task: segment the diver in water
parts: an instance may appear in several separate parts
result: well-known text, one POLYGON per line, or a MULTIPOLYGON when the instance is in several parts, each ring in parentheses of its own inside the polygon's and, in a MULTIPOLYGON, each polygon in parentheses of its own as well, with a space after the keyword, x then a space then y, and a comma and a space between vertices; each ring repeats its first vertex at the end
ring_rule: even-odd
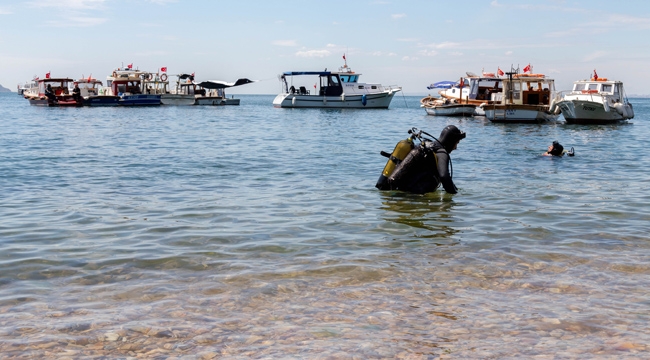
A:
POLYGON ((564 148, 556 139, 548 148, 546 152, 541 155, 544 156, 556 156, 560 157, 566 154, 569 156, 573 156, 575 155, 573 147, 568 151, 564 150, 564 148))
POLYGON ((441 184, 447 193, 455 194, 458 190, 452 180, 451 161, 449 154, 456 149, 459 142, 467 136, 454 125, 449 125, 441 131, 439 139, 432 141, 428 141, 410 151, 406 157, 399 164, 388 178, 388 183, 376 186, 382 190, 400 190, 420 194, 435 191, 441 184))

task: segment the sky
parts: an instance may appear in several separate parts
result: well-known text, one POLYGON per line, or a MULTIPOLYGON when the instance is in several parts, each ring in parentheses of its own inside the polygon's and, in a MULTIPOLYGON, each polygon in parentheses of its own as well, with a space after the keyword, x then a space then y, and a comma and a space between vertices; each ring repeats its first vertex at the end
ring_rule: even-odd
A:
POLYGON ((573 81, 589 77, 596 68, 599 77, 623 81, 628 95, 649 95, 650 78, 650 0, 610 1, 593 0, 583 1, 557 0, 517 1, 513 0, 417 1, 404 0, 262 1, 244 0, 228 1, 206 0, 0 0, 0 84, 14 91, 17 85, 38 76, 81 78, 91 76, 104 81, 115 68, 131 64, 140 69, 154 72, 166 66, 169 74, 195 73, 197 81, 220 80, 231 82, 244 77, 258 82, 230 89, 229 94, 278 94, 281 90, 278 75, 286 71, 305 71, 336 70, 343 64, 343 53, 353 71, 362 74, 359 81, 402 86, 405 95, 425 95, 432 92, 425 87, 437 81, 458 79, 467 72, 493 72, 531 65, 534 73, 542 73, 556 80, 556 90, 570 90, 573 81))

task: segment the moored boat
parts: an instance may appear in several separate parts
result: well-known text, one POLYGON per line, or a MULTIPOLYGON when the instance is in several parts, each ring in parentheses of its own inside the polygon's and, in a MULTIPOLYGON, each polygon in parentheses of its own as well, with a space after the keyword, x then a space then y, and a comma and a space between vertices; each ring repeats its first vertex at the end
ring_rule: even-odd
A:
POLYGON ((427 88, 441 88, 439 95, 443 98, 456 101, 458 103, 464 103, 477 105, 498 103, 502 101, 502 83, 503 79, 491 73, 483 73, 481 77, 471 72, 466 72, 467 77, 462 77, 459 82, 455 82, 445 81, 432 84, 427 88))
POLYGON ((173 105, 180 106, 195 105, 196 103, 195 97, 197 91, 201 92, 193 82, 194 76, 187 74, 180 74, 175 76, 177 77, 175 88, 168 92, 163 93, 161 99, 163 105, 173 105))
POLYGON ((118 105, 125 106, 156 106, 161 104, 161 94, 147 94, 142 81, 152 73, 132 69, 131 64, 125 68, 118 68, 110 75, 107 78, 108 95, 115 95, 119 97, 118 105))
POLYGON ((246 78, 241 78, 231 83, 218 80, 210 80, 201 82, 196 84, 200 91, 196 96, 196 105, 240 105, 240 100, 233 97, 227 98, 225 91, 226 88, 239 86, 255 82, 255 80, 250 80, 246 78))
POLYGON ((117 106, 120 99, 118 96, 105 94, 106 90, 103 87, 103 82, 90 76, 87 78, 83 77, 75 81, 73 85, 78 85, 80 91, 80 95, 83 99, 83 104, 86 106, 117 106))
MULTIPOLYGON (((421 100, 421 107, 424 108, 428 115, 439 116, 471 116, 473 115, 477 105, 468 103, 458 99, 452 99, 440 97, 440 98, 433 97, 430 95, 421 100)), ((426 88, 430 89, 441 88, 448 89, 458 84, 456 84, 450 81, 443 81, 432 84, 426 88)))
POLYGON ((48 72, 45 78, 36 80, 37 86, 33 91, 28 92, 24 92, 24 97, 29 101, 30 105, 43 106, 82 106, 84 102, 75 100, 69 91, 68 84, 73 80, 69 78, 52 78, 48 72), (48 91, 48 86, 51 90, 51 92, 48 91))
POLYGON ((428 96, 422 99, 421 100, 421 107, 424 108, 428 115, 439 116, 472 116, 474 113, 477 105, 474 104, 460 103, 455 100, 451 100, 447 99, 428 96))
POLYGON ((569 92, 558 95, 559 100, 557 105, 564 117, 566 122, 570 124, 609 124, 613 123, 624 122, 634 117, 634 112, 632 104, 627 99, 622 82, 599 77, 594 69, 594 76, 587 80, 579 80, 574 82, 573 89, 569 92))
POLYGON ((521 74, 515 71, 507 72, 507 78, 503 79, 503 101, 499 103, 485 104, 480 106, 489 120, 498 123, 539 123, 551 121, 556 121, 559 115, 559 110, 555 109, 554 103, 551 103, 555 95, 554 80, 542 74, 525 73, 521 74))
POLYGON ((402 88, 397 86, 384 86, 380 84, 362 83, 358 81, 361 74, 353 72, 346 64, 337 71, 293 71, 283 73, 280 77, 282 88, 282 93, 276 96, 273 102, 274 107, 289 108, 356 108, 360 109, 379 108, 388 108, 393 97, 402 88), (313 82, 293 83, 295 76, 310 76, 310 80, 315 77, 320 86, 314 85, 313 93, 306 87, 313 82), (291 78, 291 86, 286 78, 291 78))

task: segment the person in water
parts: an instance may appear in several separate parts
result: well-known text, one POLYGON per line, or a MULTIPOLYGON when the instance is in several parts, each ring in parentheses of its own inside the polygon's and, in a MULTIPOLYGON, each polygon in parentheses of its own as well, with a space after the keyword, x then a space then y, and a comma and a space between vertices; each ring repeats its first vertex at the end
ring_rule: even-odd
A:
POLYGON ((564 155, 565 153, 569 156, 574 156, 574 151, 572 147, 570 151, 568 151, 564 150, 564 147, 556 140, 549 146, 546 152, 541 155, 546 156, 556 156, 560 157, 564 155))
POLYGON ((419 146, 413 149, 397 167, 390 176, 388 180, 388 184, 390 189, 422 194, 435 191, 441 184, 447 193, 455 194, 458 190, 453 182, 452 178, 450 153, 457 148, 460 141, 466 137, 466 134, 453 125, 449 125, 442 130, 439 138, 426 146, 419 146))

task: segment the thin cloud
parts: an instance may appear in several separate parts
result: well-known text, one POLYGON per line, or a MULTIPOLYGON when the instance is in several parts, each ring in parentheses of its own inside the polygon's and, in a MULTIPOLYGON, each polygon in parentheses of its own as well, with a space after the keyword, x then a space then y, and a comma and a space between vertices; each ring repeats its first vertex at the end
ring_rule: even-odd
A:
POLYGON ((393 14, 392 13, 391 18, 396 19, 401 19, 406 17, 407 15, 403 13, 399 14, 393 14))
POLYGON ((592 62, 593 60, 607 56, 608 53, 604 51, 599 51, 586 55, 583 59, 583 61, 588 62, 592 62))
POLYGON ((59 27, 63 28, 70 27, 89 27, 99 25, 106 22, 108 20, 104 18, 98 18, 84 17, 78 16, 80 17, 68 17, 63 20, 56 20, 48 21, 47 24, 53 27, 59 27))
POLYGON ((498 1, 496 0, 493 1, 489 4, 493 7, 503 7, 503 5, 498 3, 498 1))
POLYGON ((402 61, 415 61, 420 59, 417 57, 404 56, 403 58, 402 56, 402 61))
POLYGON ((434 56, 438 55, 439 52, 434 50, 422 50, 417 53, 423 56, 434 56))
POLYGON ((404 42, 416 42, 420 39, 414 38, 400 38, 398 39, 397 40, 397 41, 404 42))
POLYGON ((280 46, 293 47, 298 46, 296 40, 276 40, 271 43, 274 45, 280 46))
POLYGON ((507 51, 506 50, 505 55, 509 56, 513 54, 513 51, 507 51))
POLYGON ((11 11, 0 8, 0 15, 9 15, 14 13, 12 12, 11 11))
POLYGON ((28 2, 28 5, 35 8, 56 8, 77 10, 96 9, 104 8, 103 7, 105 0, 39 0, 35 1, 28 2))
POLYGON ((331 52, 327 50, 310 50, 306 51, 298 51, 295 55, 299 57, 317 57, 322 58, 327 57, 331 55, 331 52))

